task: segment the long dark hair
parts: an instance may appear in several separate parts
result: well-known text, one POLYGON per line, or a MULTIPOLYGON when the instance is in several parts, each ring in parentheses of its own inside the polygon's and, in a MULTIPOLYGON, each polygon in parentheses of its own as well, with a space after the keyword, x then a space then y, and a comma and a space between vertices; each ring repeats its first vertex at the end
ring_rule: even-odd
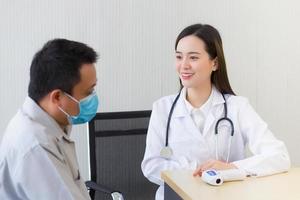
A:
MULTIPOLYGON (((229 80, 227 75, 226 64, 223 50, 222 41, 222 40, 219 33, 215 28, 210 25, 206 24, 195 24, 189 26, 182 30, 180 34, 178 36, 175 43, 175 50, 177 50, 177 46, 179 41, 183 38, 190 35, 193 35, 197 37, 202 40, 205 44, 205 46, 206 50, 210 57, 210 59, 214 59, 217 58, 218 63, 218 67, 216 71, 213 71, 211 77, 211 81, 220 92, 224 94, 230 94, 235 95, 230 85, 229 80)), ((183 86, 180 79, 181 88, 183 86)))

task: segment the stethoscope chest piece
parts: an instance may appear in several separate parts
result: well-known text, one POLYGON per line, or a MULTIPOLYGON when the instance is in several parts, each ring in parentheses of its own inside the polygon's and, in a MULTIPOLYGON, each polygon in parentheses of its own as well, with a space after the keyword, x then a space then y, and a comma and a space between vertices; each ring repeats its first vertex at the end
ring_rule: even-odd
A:
POLYGON ((172 157, 173 153, 172 149, 168 146, 166 146, 162 148, 160 152, 160 156, 166 159, 170 159, 172 157))

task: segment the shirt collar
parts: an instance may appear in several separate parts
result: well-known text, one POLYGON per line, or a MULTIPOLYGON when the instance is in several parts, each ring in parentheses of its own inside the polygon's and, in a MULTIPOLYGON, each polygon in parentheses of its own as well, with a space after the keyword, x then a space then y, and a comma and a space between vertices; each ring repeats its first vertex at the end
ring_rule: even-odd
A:
POLYGON ((185 88, 183 88, 183 96, 186 107, 189 114, 193 114, 194 112, 198 112, 200 111, 204 116, 208 116, 207 115, 212 105, 212 103, 214 95, 214 90, 212 89, 209 97, 205 103, 200 107, 197 108, 192 106, 188 100, 186 99, 187 89, 185 88))
MULTIPOLYGON (((190 105, 190 106, 186 104, 186 88, 183 88, 181 91, 180 97, 174 109, 174 117, 180 117, 188 115, 192 114, 191 113, 192 109, 194 109, 192 105, 190 105)), ((205 113, 205 115, 209 112, 210 108, 217 106, 224 103, 225 102, 222 95, 214 85, 212 87, 212 91, 210 96, 206 103, 202 106, 205 113)))
POLYGON ((71 127, 72 126, 66 126, 65 133, 56 121, 46 112, 32 99, 30 97, 26 97, 25 101, 21 109, 21 111, 31 119, 48 128, 54 129, 51 132, 55 137, 59 139, 59 140, 63 138, 70 142, 74 142, 70 139, 71 127))

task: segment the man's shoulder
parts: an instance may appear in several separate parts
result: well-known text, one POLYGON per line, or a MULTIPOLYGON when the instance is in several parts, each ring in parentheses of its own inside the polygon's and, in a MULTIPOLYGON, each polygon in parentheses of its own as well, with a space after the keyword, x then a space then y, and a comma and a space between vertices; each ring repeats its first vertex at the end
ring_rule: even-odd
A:
POLYGON ((4 134, 0 148, 0 165, 4 162, 9 166, 12 171, 16 170, 16 168, 21 162, 26 162, 26 158, 32 156, 38 156, 34 159, 42 159, 41 156, 43 155, 48 157, 49 153, 53 155, 58 159, 63 160, 62 156, 56 146, 56 138, 47 133, 48 129, 42 125, 35 121, 30 119, 30 118, 20 111, 11 119, 4 134))
POLYGON ((46 127, 32 120, 27 116, 20 111, 18 111, 16 115, 12 118, 7 127, 2 140, 1 145, 1 154, 8 154, 9 152, 15 154, 19 156, 24 156, 28 152, 38 146, 42 146, 40 145, 49 143, 49 139, 45 131, 46 127))

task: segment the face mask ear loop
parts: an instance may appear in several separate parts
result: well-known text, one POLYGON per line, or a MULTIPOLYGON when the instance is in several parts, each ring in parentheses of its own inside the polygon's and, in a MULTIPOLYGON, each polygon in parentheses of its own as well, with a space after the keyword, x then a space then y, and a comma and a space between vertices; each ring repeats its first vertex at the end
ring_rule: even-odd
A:
POLYGON ((72 96, 65 92, 64 93, 64 94, 74 101, 79 104, 79 101, 72 96))
MULTIPOLYGON (((80 114, 80 109, 81 111, 80 105, 80 101, 79 101, 72 96, 65 92, 63 93, 72 100, 76 102, 78 105, 79 112, 78 115, 80 114)), ((73 117, 71 115, 67 115, 69 117, 73 117)), ((64 113, 65 113, 65 112, 64 111, 64 113)))
MULTIPOLYGON (((72 100, 79 104, 79 101, 77 100, 73 97, 67 93, 66 92, 62 92, 72 100)), ((58 107, 61 112, 62 112, 69 118, 72 116, 69 114, 63 109, 59 106, 58 107)))
POLYGON ((59 110, 63 112, 67 117, 72 117, 70 115, 59 106, 58 105, 59 110))

